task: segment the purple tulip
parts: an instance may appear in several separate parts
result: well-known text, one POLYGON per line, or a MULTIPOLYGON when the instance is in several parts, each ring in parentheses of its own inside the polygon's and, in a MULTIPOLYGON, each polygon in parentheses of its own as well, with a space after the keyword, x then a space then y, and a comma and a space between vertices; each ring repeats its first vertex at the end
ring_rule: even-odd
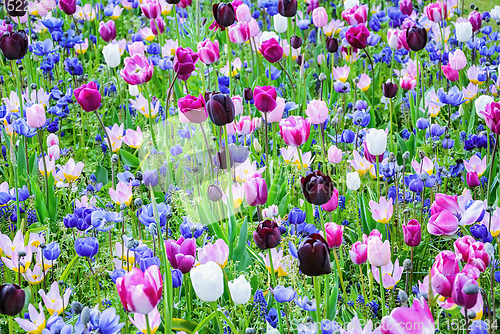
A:
POLYGON ((457 305, 466 309, 470 309, 475 306, 478 298, 477 290, 470 286, 478 286, 478 284, 475 280, 470 278, 464 273, 459 273, 455 278, 452 289, 452 294, 451 296, 453 300, 457 305), (477 293, 472 293, 469 291, 475 292, 477 293))
POLYGON ((246 180, 244 187, 244 189, 247 202, 250 206, 254 206, 263 205, 266 203, 268 196, 268 191, 266 182, 260 174, 255 174, 246 180))
POLYGON ((181 237, 176 241, 171 239, 165 241, 165 245, 168 259, 174 269, 178 269, 184 274, 189 273, 193 267, 195 263, 196 251, 196 240, 193 238, 183 239, 185 238, 181 237))
POLYGON ((268 220, 259 223, 256 230, 253 233, 253 239, 256 245, 262 250, 266 250, 272 248, 274 248, 278 246, 281 240, 281 233, 276 222, 268 220))
POLYGON ((75 14, 76 10, 76 0, 59 0, 59 7, 64 13, 68 15, 72 15, 75 14))
POLYGON ((407 225, 402 225, 405 244, 409 246, 410 247, 416 247, 420 244, 421 240, 421 226, 417 219, 413 219, 409 221, 407 225))

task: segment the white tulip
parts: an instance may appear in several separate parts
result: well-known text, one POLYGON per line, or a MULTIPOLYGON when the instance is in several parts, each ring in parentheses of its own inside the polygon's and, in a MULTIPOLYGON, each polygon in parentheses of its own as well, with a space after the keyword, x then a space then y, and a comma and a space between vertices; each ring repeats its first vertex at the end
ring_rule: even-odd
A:
POLYGON ((224 279, 222 270, 218 264, 212 261, 210 261, 193 268, 190 273, 190 276, 194 290, 199 299, 206 302, 215 302, 221 297, 224 292, 224 279))
POLYGON ((274 38, 278 41, 279 41, 279 37, 278 36, 275 32, 264 31, 261 35, 260 38, 260 42, 261 44, 270 39, 274 38))
POLYGON ((254 148, 257 153, 260 153, 262 150, 262 148, 257 138, 254 138, 253 143, 254 148))
POLYGON ((384 130, 380 129, 371 129, 367 135, 366 136, 366 142, 369 153, 377 156, 382 154, 385 152, 387 144, 387 134, 384 130))
POLYGON ((138 96, 139 94, 139 90, 137 86, 138 85, 130 85, 129 83, 129 94, 132 96, 138 96))
POLYGON ((495 6, 490 12, 491 17, 493 20, 497 20, 500 19, 500 6, 495 6))
POLYGON ((344 7, 346 11, 348 11, 352 8, 359 4, 360 3, 359 0, 347 0, 345 1, 344 2, 344 7))
POLYGON ((287 18, 282 16, 279 14, 278 14, 273 17, 274 22, 274 27, 275 31, 279 33, 283 33, 287 31, 287 18))
POLYGON ((358 172, 350 172, 352 173, 347 173, 346 183, 348 188, 349 189, 353 191, 358 190, 361 184, 361 181, 358 172))
POLYGON ((480 118, 484 119, 484 115, 481 112, 485 110, 487 105, 495 101, 494 100, 491 96, 486 95, 482 95, 477 98, 474 103, 475 105, 476 113, 480 118))
POLYGON ((102 53, 103 53, 105 61, 108 66, 112 68, 115 68, 120 65, 121 60, 120 49, 118 44, 116 43, 110 43, 103 47, 102 53))
POLYGON ((472 24, 468 21, 464 21, 466 22, 457 23, 455 24, 457 40, 464 43, 470 40, 472 36, 473 30, 472 24))
POLYGON ((230 291, 231 297, 235 304, 246 304, 249 300, 251 296, 251 285, 246 279, 244 275, 240 275, 237 279, 232 282, 228 282, 228 287, 230 291))

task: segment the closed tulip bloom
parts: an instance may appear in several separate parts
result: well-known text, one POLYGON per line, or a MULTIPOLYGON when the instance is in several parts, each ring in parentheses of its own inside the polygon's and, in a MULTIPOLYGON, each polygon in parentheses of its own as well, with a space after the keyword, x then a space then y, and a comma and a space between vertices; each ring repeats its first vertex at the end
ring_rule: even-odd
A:
POLYGON ((383 95, 387 98, 392 98, 396 96, 398 91, 398 86, 391 81, 389 79, 387 82, 382 85, 383 93, 383 95))
POLYGON ((120 277, 116 280, 116 285, 119 296, 123 306, 128 312, 143 314, 149 314, 158 304, 162 296, 162 287, 163 285, 162 276, 157 265, 152 265, 145 270, 145 272, 136 267, 135 267, 124 276, 120 277))
POLYGON ((363 24, 367 22, 368 7, 367 5, 363 5, 359 6, 359 4, 355 5, 349 9, 344 10, 342 13, 342 18, 347 21, 349 25, 354 25, 363 24))
POLYGON ((143 0, 141 5, 140 6, 142 12, 146 18, 151 19, 155 19, 161 15, 161 7, 159 2, 155 0, 143 0))
POLYGON ((467 59, 463 51, 459 49, 458 49, 453 52, 454 53, 449 53, 449 64, 453 69, 458 71, 463 69, 466 67, 467 63, 467 59))
POLYGON ((5 3, 5 8, 8 14, 12 17, 17 17, 19 18, 25 16, 27 12, 27 5, 28 5, 26 0, 17 1, 11 0, 6 0, 5 3))
POLYGON ((153 73, 154 69, 154 65, 144 56, 137 53, 132 56, 125 58, 124 62, 125 64, 124 68, 120 72, 121 77, 130 85, 137 85, 145 83, 151 80, 153 73))
POLYGON ((329 248, 337 248, 341 246, 343 239, 344 226, 331 222, 325 224, 326 237, 327 243, 329 248))
POLYGON ((205 101, 203 95, 201 94, 197 97, 188 94, 178 100, 178 107, 180 112, 179 114, 182 122, 184 118, 191 123, 202 123, 207 120, 208 116, 205 106, 205 101))
POLYGON ((276 108, 277 104, 276 100, 277 98, 277 93, 275 87, 271 86, 257 86, 254 90, 253 96, 255 105, 258 110, 262 112, 268 112, 272 111, 276 108))
POLYGON ((476 32, 480 30, 482 25, 482 17, 481 13, 477 12, 478 11, 474 11, 470 13, 468 17, 468 21, 471 23, 473 30, 473 32, 476 32))
POLYGON ((119 66, 121 61, 120 47, 118 43, 109 43, 103 47, 102 54, 103 52, 104 59, 107 65, 112 68, 115 68, 119 66))
POLYGON ((387 265, 390 261, 391 257, 391 253, 389 241, 385 239, 385 242, 378 238, 373 238, 368 240, 368 259, 371 265, 379 267, 387 265))
POLYGON ((471 188, 473 188, 477 187, 481 185, 478 175, 476 171, 472 171, 474 172, 468 172, 466 176, 467 185, 471 188))
POLYGON ((356 172, 352 172, 348 173, 347 172, 346 183, 348 189, 353 191, 358 190, 361 184, 361 181, 358 172, 354 171, 356 172))
POLYGON ((473 28, 472 24, 468 21, 464 21, 466 22, 459 22, 455 23, 456 36, 458 41, 464 43, 468 42, 471 38, 473 33, 473 28))
POLYGON ((231 296, 231 298, 235 304, 239 305, 246 304, 249 300, 251 296, 251 285, 246 279, 244 275, 240 275, 239 277, 232 282, 228 282, 228 286, 231 296))
POLYGON ((198 60, 198 54, 190 48, 186 48, 178 47, 175 52, 173 64, 174 71, 179 75, 187 75, 192 73, 195 69, 195 65, 198 60))
POLYGON ((303 144, 309 139, 310 131, 310 125, 309 121, 305 119, 300 116, 289 116, 288 118, 284 119, 279 122, 280 130, 280 134, 286 144, 295 147, 301 146, 303 144))
POLYGON ((327 153, 328 155, 328 161, 333 164, 337 164, 341 162, 342 160, 343 155, 342 154, 342 150, 337 147, 338 146, 333 145, 331 146, 330 146, 327 153))
POLYGON ((314 171, 306 176, 301 178, 301 186, 303 194, 306 200, 310 203, 316 205, 322 205, 328 202, 331 198, 333 194, 334 190, 333 182, 330 177, 320 171, 314 171))
POLYGON ((402 77, 401 82, 401 88, 405 89, 406 90, 411 90, 415 88, 417 83, 417 81, 415 77, 409 74, 406 74, 402 77))
POLYGON ((478 293, 472 294, 466 294, 467 289, 470 289, 469 285, 478 285, 477 281, 468 277, 465 273, 458 273, 455 278, 453 284, 451 296, 454 303, 461 307, 468 309, 473 308, 476 304, 478 296, 478 293))
POLYGON ((34 104, 31 106, 26 108, 26 111, 27 125, 33 128, 39 128, 44 126, 46 122, 46 116, 44 107, 40 104, 34 104))
POLYGON ((147 187, 154 187, 158 185, 158 170, 156 169, 152 169, 154 170, 146 170, 143 174, 143 184, 147 187))
POLYGON ((229 27, 228 30, 230 41, 236 44, 240 44, 244 43, 249 40, 250 36, 250 31, 247 22, 238 22, 238 23, 229 27))
POLYGON ((319 7, 314 9, 312 13, 312 17, 313 23, 316 27, 321 28, 327 25, 328 23, 328 16, 324 7, 319 7))
POLYGON ((11 316, 15 316, 23 309, 25 301, 25 291, 21 287, 16 284, 12 284, 2 284, 0 287, 0 314, 11 316))
POLYGON ((409 221, 407 225, 402 224, 403 231, 404 241, 407 246, 412 247, 416 247, 420 244, 421 240, 421 226, 417 219, 413 219, 409 221))
POLYGON ((230 3, 219 3, 213 5, 213 15, 217 23, 222 27, 228 27, 232 25, 234 23, 235 19, 235 13, 233 5, 230 3))
POLYGON ((260 174, 254 174, 245 182, 244 189, 247 202, 250 206, 256 206, 263 205, 266 203, 268 196, 268 191, 267 186, 265 181, 260 174))
POLYGON ((440 22, 447 18, 447 6, 445 2, 439 1, 434 2, 436 3, 431 3, 424 8, 424 10, 429 20, 433 21, 434 22, 440 22))
POLYGON ((366 140, 368 149, 370 153, 371 154, 376 155, 380 155, 384 153, 386 149, 387 143, 387 134, 384 130, 380 129, 371 129, 367 135, 366 136, 366 140))
POLYGON ((330 261, 328 244, 320 234, 313 233, 302 241, 297 252, 299 265, 299 270, 304 274, 308 276, 318 276, 331 273, 330 261))
POLYGON ((161 34, 165 31, 165 22, 162 17, 158 17, 158 18, 150 20, 150 28, 153 34, 153 35, 157 36, 161 34))
POLYGON ((27 54, 29 44, 27 34, 23 29, 18 31, 12 32, 5 31, 0 37, 0 49, 7 60, 15 60, 23 58, 27 54))
POLYGON ((350 257, 353 263, 357 265, 360 265, 366 262, 368 257, 367 250, 368 249, 366 244, 359 241, 356 241, 351 247, 350 251, 349 252, 350 257))
POLYGON ((281 60, 283 56, 283 49, 282 47, 277 40, 273 37, 261 43, 260 49, 259 50, 264 58, 271 63, 275 63, 281 60))
POLYGON ((192 238, 185 239, 181 236, 177 241, 170 239, 165 241, 165 247, 168 259, 170 263, 174 269, 178 269, 184 274, 185 274, 191 271, 195 264, 196 252, 196 239, 192 238))
POLYGON ((367 40, 370 35, 370 33, 364 24, 358 24, 360 25, 350 27, 346 34, 346 38, 349 44, 353 47, 359 49, 364 49, 367 45, 367 40))
POLYGON ((403 0, 399 2, 399 8, 403 15, 407 15, 409 16, 412 14, 413 10, 413 5, 411 0, 403 0))
POLYGON ((76 10, 76 0, 60 0, 59 3, 59 7, 61 10, 63 12, 68 15, 72 15, 75 14, 76 10))
POLYGON ((273 17, 274 26, 274 30, 278 33, 283 33, 287 31, 288 26, 288 22, 287 18, 279 14, 278 14, 273 17))
POLYGON ((311 123, 316 125, 321 124, 325 122, 328 116, 328 108, 325 101, 321 100, 318 100, 314 99, 308 103, 307 107, 305 111, 306 115, 307 115, 310 122, 311 123))
POLYGON ((220 56, 219 45, 218 39, 213 42, 209 39, 205 39, 204 41, 198 43, 197 48, 198 54, 200 61, 206 65, 209 65, 219 60, 220 56))
POLYGON ((337 189, 335 187, 332 194, 332 196, 328 202, 322 205, 322 209, 328 212, 332 212, 335 211, 338 206, 339 199, 338 201, 339 194, 337 189))
POLYGON ((298 3, 297 0, 279 0, 278 3, 278 13, 284 17, 294 17, 297 12, 298 3))
POLYGON ((235 14, 236 16, 236 20, 239 22, 250 22, 252 18, 252 15, 248 6, 249 5, 244 4, 240 4, 237 8, 235 14))
POLYGON ((191 281, 195 292, 199 299, 205 302, 215 302, 221 297, 224 292, 224 276, 221 268, 217 263, 210 261, 200 265, 191 270, 190 275, 191 281))
POLYGON ((99 28, 98 30, 101 37, 104 41, 108 42, 115 39, 117 34, 116 30, 115 21, 111 20, 107 22, 100 21, 99 28))
POLYGON ((485 110, 480 113, 485 116, 484 117, 486 124, 494 134, 500 134, 500 102, 492 102, 488 104, 487 103, 485 110))
POLYGON ((458 221, 451 211, 447 211, 449 210, 445 210, 438 213, 432 215, 427 226, 428 232, 433 235, 452 236, 459 230, 458 221))
POLYGON ((449 64, 445 65, 441 65, 441 68, 445 77, 449 80, 453 82, 456 81, 458 81, 459 77, 459 74, 457 70, 453 69, 449 64))
POLYGON ((216 184, 212 184, 207 187, 207 195, 210 200, 214 202, 218 202, 221 198, 222 200, 223 194, 222 189, 217 185, 216 184))
POLYGON ((303 41, 301 37, 295 35, 291 37, 290 42, 291 45, 293 49, 299 49, 302 45, 303 41))
POLYGON ((101 95, 99 91, 95 82, 92 81, 87 84, 82 84, 81 86, 74 90, 74 94, 75 98, 83 110, 89 112, 97 110, 101 104, 101 95))
MULTIPOLYGON (((424 28, 416 27, 412 27, 406 30, 406 41, 408 46, 411 50, 416 52, 421 50, 426 46, 428 37, 427 36, 427 30, 424 28)), ((410 3, 411 5, 411 1, 409 1, 410 3)))
POLYGON ((78 256, 83 257, 87 257, 92 258, 98 253, 99 247, 99 243, 97 239, 97 238, 92 237, 89 237, 85 238, 79 238, 75 240, 75 249, 78 256))
POLYGON ((268 220, 259 223, 256 230, 253 233, 253 239, 258 248, 262 250, 266 250, 272 248, 274 248, 278 246, 281 240, 281 233, 278 226, 276 222, 268 220))
POLYGON ((213 123, 218 126, 225 126, 225 125, 233 122, 235 117, 235 111, 234 104, 231 98, 227 95, 220 93, 218 93, 211 96, 211 97, 206 104, 206 110, 208 115, 213 123))

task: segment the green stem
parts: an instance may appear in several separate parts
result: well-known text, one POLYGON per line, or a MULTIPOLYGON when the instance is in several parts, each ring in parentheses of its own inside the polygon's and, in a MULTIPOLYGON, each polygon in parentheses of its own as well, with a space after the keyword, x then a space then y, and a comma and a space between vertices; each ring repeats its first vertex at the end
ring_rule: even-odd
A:
POLYGON ((147 334, 151 334, 151 331, 149 319, 149 315, 147 314, 145 314, 146 325, 147 329, 147 334))
MULTIPOLYGON (((148 104, 149 124, 150 129, 153 143, 155 148, 157 149, 157 145, 155 137, 155 133, 153 127, 153 119, 151 113, 152 106, 151 101, 151 97, 149 93, 149 82, 147 82, 145 86, 146 93, 147 97, 148 104)), ((168 113, 168 110, 165 112, 168 113)))
MULTIPOLYGON (((270 266, 271 270, 271 274, 272 288, 274 289, 276 286, 276 281, 273 262, 272 256, 271 249, 270 247, 268 250, 270 266)), ((281 314, 280 303, 275 300, 276 301, 279 323, 279 332, 282 333, 283 333, 282 328, 282 319, 281 314)))
MULTIPOLYGON (((44 169, 45 191, 46 195, 46 204, 48 208, 49 202, 49 193, 48 176, 46 164, 45 157, 43 149, 43 143, 41 138, 41 134, 42 130, 40 127, 37 131, 37 136, 42 156, 42 160, 44 169)), ((19 215, 17 219, 20 219, 19 215)))
POLYGON ((380 292, 382 307, 382 316, 386 316, 387 312, 386 313, 385 293, 383 285, 382 268, 383 267, 379 267, 379 280, 380 292))
POLYGON ((338 275, 340 279, 342 289, 346 305, 346 308, 348 305, 348 299, 345 286, 343 279, 342 272, 339 262, 336 250, 337 249, 333 248, 333 251, 335 259, 336 265, 337 265, 338 275))
POLYGON ((314 276, 313 279, 316 303, 316 319, 318 328, 318 332, 321 332, 321 314, 320 309, 321 291, 321 287, 320 276, 314 276))
POLYGON ((223 333, 223 329, 222 325, 218 311, 217 302, 210 302, 212 309, 215 314, 215 316, 217 323, 218 327, 218 331, 219 333, 223 333))

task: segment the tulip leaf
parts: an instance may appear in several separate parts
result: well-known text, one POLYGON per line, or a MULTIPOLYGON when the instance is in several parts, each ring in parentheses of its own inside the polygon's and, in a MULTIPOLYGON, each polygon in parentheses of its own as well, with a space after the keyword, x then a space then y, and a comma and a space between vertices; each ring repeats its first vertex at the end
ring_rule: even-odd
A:
POLYGON ((468 125, 467 133, 473 133, 473 131, 475 123, 476 114, 475 105, 472 105, 471 112, 469 116, 468 125))
POLYGON ((275 203, 276 196, 278 195, 278 185, 281 184, 281 177, 284 173, 275 173, 273 179, 266 203, 267 207, 275 203))
POLYGON ((96 182, 101 183, 105 186, 108 182, 108 173, 107 169, 106 169, 100 165, 98 165, 96 169, 96 174, 95 172, 96 178, 96 182))
POLYGON ((48 179, 48 185, 49 183, 48 192, 48 199, 49 201, 48 206, 49 216, 52 223, 56 223, 57 218, 57 214, 58 198, 55 194, 54 187, 54 178, 52 174, 53 173, 50 173, 48 179))
POLYGON ((283 216, 288 212, 288 199, 289 195, 287 193, 284 198, 280 201, 278 208, 280 216, 284 217, 283 216))
POLYGON ((26 247, 29 241, 29 237, 31 233, 39 233, 43 231, 45 231, 50 232, 48 231, 47 231, 47 227, 37 227, 39 228, 34 228, 27 230, 25 234, 24 241, 26 247))
POLYGON ((76 255, 75 256, 71 261, 66 267, 60 278, 60 281, 66 281, 66 280, 68 277, 71 269, 76 262, 78 262, 79 257, 80 256, 76 255))
POLYGON ((239 237, 236 249, 234 250, 233 257, 233 261, 239 261, 237 268, 238 271, 245 271, 252 262, 252 260, 248 254, 246 249, 248 234, 248 222, 246 217, 240 229, 239 237))
POLYGON ((26 153, 25 148, 25 140, 20 139, 19 142, 17 158, 17 167, 18 171, 17 172, 19 184, 19 188, 26 184, 26 178, 24 177, 24 173, 27 169, 26 153))
POLYGON ((140 163, 140 160, 135 156, 128 152, 124 150, 120 150, 120 155, 124 163, 129 166, 133 168, 135 168, 139 167, 140 163))
POLYGON ((49 217, 49 213, 43 199, 44 199, 44 195, 42 193, 36 180, 31 179, 31 188, 35 195, 35 207, 37 215, 38 221, 42 222, 43 223, 47 217, 48 219, 49 217))
POLYGON ((176 318, 172 318, 172 329, 178 331, 183 331, 187 333, 188 334, 193 334, 198 324, 196 323, 188 320, 176 318))

